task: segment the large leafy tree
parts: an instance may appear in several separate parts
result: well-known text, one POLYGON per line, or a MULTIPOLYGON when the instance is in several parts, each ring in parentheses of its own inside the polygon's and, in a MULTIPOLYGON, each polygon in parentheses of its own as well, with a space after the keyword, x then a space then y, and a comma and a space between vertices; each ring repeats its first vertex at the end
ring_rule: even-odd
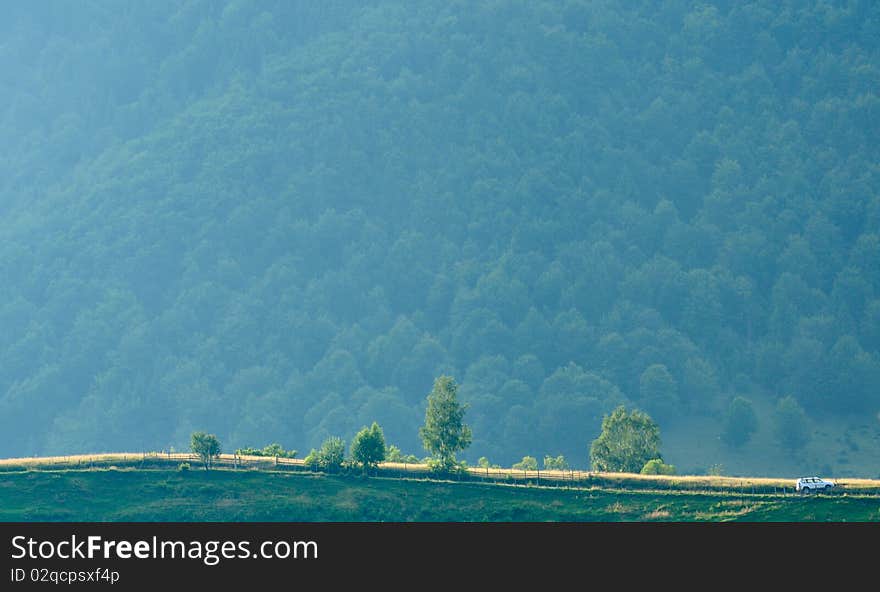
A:
POLYGON ((214 459, 221 453, 221 446, 217 437, 213 434, 209 434, 200 431, 194 432, 191 436, 191 448, 192 452, 198 455, 202 461, 206 470, 213 466, 214 459))
POLYGON ((386 458, 386 446, 383 431, 376 421, 369 427, 364 427, 356 434, 351 443, 350 448, 350 453, 352 460, 362 465, 364 472, 370 467, 374 467, 386 458))
POLYGON ((345 442, 340 438, 335 436, 331 436, 324 440, 319 450, 313 449, 304 460, 306 467, 315 468, 330 472, 335 472, 342 468, 345 458, 345 442))
POLYGON ((639 472, 649 460, 662 458, 660 452, 661 441, 659 427, 649 415, 636 409, 628 412, 624 406, 620 406, 602 420, 602 430, 597 439, 593 441, 590 450, 591 464, 594 470, 618 472, 639 472))
POLYGON ((440 469, 450 470, 456 463, 455 453, 467 448, 472 440, 471 428, 462 422, 467 406, 459 402, 457 396, 458 386, 453 377, 442 375, 435 379, 434 386, 427 398, 427 406, 424 425, 419 429, 419 434, 425 448, 436 460, 440 469))

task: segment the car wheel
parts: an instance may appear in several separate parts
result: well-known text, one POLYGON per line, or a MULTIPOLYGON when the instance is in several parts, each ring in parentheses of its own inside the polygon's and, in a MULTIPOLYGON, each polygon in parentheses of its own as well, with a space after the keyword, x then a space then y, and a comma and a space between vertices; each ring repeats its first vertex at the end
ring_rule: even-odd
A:
POLYGON ((831 492, 831 486, 829 485, 825 485, 823 489, 826 494, 830 494, 831 492))
POLYGON ((802 493, 805 495, 809 495, 810 493, 810 489, 809 487, 805 487, 802 489, 802 493))

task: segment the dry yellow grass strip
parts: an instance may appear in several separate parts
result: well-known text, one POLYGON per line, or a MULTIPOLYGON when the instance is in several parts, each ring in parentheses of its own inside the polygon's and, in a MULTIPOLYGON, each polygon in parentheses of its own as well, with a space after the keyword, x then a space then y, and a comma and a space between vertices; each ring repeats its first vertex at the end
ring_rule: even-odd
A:
POLYGON ((67 463, 74 464, 81 462, 116 461, 137 460, 143 457, 143 453, 95 453, 91 454, 84 454, 61 456, 33 457, 27 457, 0 459, 0 465, 24 466, 34 466, 54 464, 63 464, 67 463))
MULTIPOLYGON (((128 452, 126 453, 97 453, 60 456, 26 457, 0 459, 0 466, 34 466, 49 465, 78 464, 93 462, 128 462, 153 459, 177 461, 198 461, 198 456, 191 453, 176 453, 154 452, 142 453, 128 452)), ((260 462, 275 462, 273 457, 225 454, 221 454, 218 459, 223 462, 232 462, 237 458, 241 460, 260 462)), ((300 465, 304 463, 301 459, 278 458, 278 464, 300 465)))

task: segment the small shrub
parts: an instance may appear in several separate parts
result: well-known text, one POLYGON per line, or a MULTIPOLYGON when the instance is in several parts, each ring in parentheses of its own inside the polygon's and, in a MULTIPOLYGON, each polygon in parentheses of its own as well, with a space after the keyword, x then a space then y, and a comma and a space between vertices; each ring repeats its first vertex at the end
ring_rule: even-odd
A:
POLYGON ((521 461, 512 465, 512 469, 527 471, 533 471, 537 470, 538 466, 537 461, 534 457, 528 456, 524 456, 521 461))
POLYGON ((432 457, 426 457, 424 460, 428 467, 432 472, 436 472, 441 473, 450 471, 451 467, 440 459, 436 459, 432 457))
POLYGON ((417 464, 421 462, 419 458, 413 454, 405 454, 400 450, 401 449, 393 444, 388 446, 386 453, 386 461, 389 462, 415 464, 417 464))
POLYGON ((310 469, 319 469, 319 464, 318 451, 313 448, 310 452, 304 459, 304 466, 310 469))
POLYGON ((445 474, 450 475, 467 472, 467 465, 466 461, 446 460, 438 458, 427 457, 425 460, 428 467, 431 471, 440 474, 445 474))
POLYGON ((250 447, 243 448, 239 448, 235 450, 235 454, 242 456, 262 456, 262 450, 250 447))
POLYGON ((182 472, 190 471, 191 467, 190 463, 186 462, 185 462, 178 464, 178 470, 182 472))
POLYGON ((652 459, 645 463, 645 464, 639 473, 646 475, 674 475, 676 471, 674 465, 670 465, 663 462, 662 459, 652 459))
POLYGON ((544 463, 544 468, 548 470, 565 470, 569 469, 569 465, 563 455, 560 455, 556 457, 553 457, 549 455, 545 455, 543 463, 544 463))
POLYGON ((261 449, 257 448, 249 447, 240 448, 235 451, 237 455, 246 456, 272 457, 285 458, 296 458, 298 451, 294 450, 285 450, 280 444, 274 443, 268 445, 261 449))

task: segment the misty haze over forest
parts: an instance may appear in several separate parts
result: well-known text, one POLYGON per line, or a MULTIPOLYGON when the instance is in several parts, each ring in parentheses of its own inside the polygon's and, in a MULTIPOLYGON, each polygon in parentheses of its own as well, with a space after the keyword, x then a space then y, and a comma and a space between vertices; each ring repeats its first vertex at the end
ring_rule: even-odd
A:
POLYGON ((666 459, 684 472, 705 472, 715 464, 742 473, 880 476, 880 5, 870 1, 750 1, 424 0, 329 1, 86 0, 75 2, 6 3, 0 25, 0 338, 0 456, 186 448, 193 430, 216 432, 226 450, 275 442, 303 451, 378 421, 388 442, 422 457, 418 430, 435 376, 454 375, 474 439, 464 459, 485 457, 507 466, 525 456, 564 455, 573 466, 585 468, 603 417, 621 404, 647 411, 660 425, 666 459))

